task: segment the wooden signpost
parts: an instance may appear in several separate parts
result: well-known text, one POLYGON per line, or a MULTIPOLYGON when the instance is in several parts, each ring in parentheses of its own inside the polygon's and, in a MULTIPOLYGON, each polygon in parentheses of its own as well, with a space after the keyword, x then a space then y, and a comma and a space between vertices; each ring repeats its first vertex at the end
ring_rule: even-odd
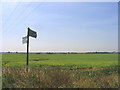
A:
POLYGON ((26 70, 28 73, 28 69, 29 57, 29 36, 36 38, 37 38, 37 33, 36 32, 32 30, 28 27, 28 29, 27 36, 26 36, 22 38, 22 43, 24 43, 22 44, 27 43, 27 55, 26 66, 26 70))

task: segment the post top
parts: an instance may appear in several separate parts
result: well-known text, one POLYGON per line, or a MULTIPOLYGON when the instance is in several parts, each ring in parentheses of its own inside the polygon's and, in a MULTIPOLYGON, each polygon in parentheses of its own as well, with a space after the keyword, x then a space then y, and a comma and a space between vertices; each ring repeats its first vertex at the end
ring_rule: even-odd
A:
POLYGON ((29 26, 28 29, 29 30, 30 30, 29 26))

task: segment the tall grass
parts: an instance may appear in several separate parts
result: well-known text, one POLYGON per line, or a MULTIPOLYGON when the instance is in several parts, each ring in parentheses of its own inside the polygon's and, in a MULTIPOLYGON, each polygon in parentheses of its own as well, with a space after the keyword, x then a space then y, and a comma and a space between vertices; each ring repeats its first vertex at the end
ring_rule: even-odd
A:
POLYGON ((100 70, 96 69, 92 70, 93 69, 83 69, 85 70, 77 69, 75 70, 61 69, 60 65, 55 67, 44 68, 38 69, 31 69, 31 67, 27 73, 25 70, 25 68, 11 68, 9 67, 3 68, 3 72, 2 76, 3 82, 2 81, 3 87, 4 88, 118 88, 119 85, 118 80, 118 73, 117 68, 119 67, 110 67, 99 69, 100 70))

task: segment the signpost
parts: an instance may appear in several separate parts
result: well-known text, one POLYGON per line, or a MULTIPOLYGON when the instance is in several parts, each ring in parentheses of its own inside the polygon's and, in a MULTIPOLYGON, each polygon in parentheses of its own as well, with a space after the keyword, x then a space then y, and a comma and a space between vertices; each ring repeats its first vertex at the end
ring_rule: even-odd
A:
POLYGON ((27 43, 27 36, 26 36, 22 38, 22 43, 24 43, 22 44, 27 43))
POLYGON ((29 36, 36 38, 37 37, 37 33, 36 32, 32 30, 28 27, 28 29, 27 36, 26 36, 22 38, 22 43, 24 43, 22 44, 27 43, 27 55, 26 68, 27 73, 28 71, 28 67, 29 55, 29 36))

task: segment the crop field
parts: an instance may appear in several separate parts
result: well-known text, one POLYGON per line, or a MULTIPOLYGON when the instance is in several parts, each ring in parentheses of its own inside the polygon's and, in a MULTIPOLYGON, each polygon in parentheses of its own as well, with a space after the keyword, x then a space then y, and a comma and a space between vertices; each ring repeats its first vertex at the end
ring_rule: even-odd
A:
POLYGON ((46 87, 51 88, 49 87, 60 88, 106 88, 115 88, 119 87, 118 78, 118 54, 30 54, 29 59, 29 71, 27 72, 25 71, 26 63, 26 54, 12 53, 6 53, 2 54, 2 68, 3 66, 2 80, 3 88, 41 88, 46 87))
MULTIPOLYGON (((43 66, 52 66, 61 65, 63 67, 68 68, 66 67, 71 68, 77 68, 94 67, 99 67, 114 66, 118 64, 118 55, 116 54, 30 54, 29 59, 29 66, 33 68, 37 68, 37 67, 39 68, 43 66)), ((9 67, 7 66, 14 67, 25 67, 26 65, 26 54, 4 54, 2 55, 3 61, 2 60, 3 67, 9 67)))

